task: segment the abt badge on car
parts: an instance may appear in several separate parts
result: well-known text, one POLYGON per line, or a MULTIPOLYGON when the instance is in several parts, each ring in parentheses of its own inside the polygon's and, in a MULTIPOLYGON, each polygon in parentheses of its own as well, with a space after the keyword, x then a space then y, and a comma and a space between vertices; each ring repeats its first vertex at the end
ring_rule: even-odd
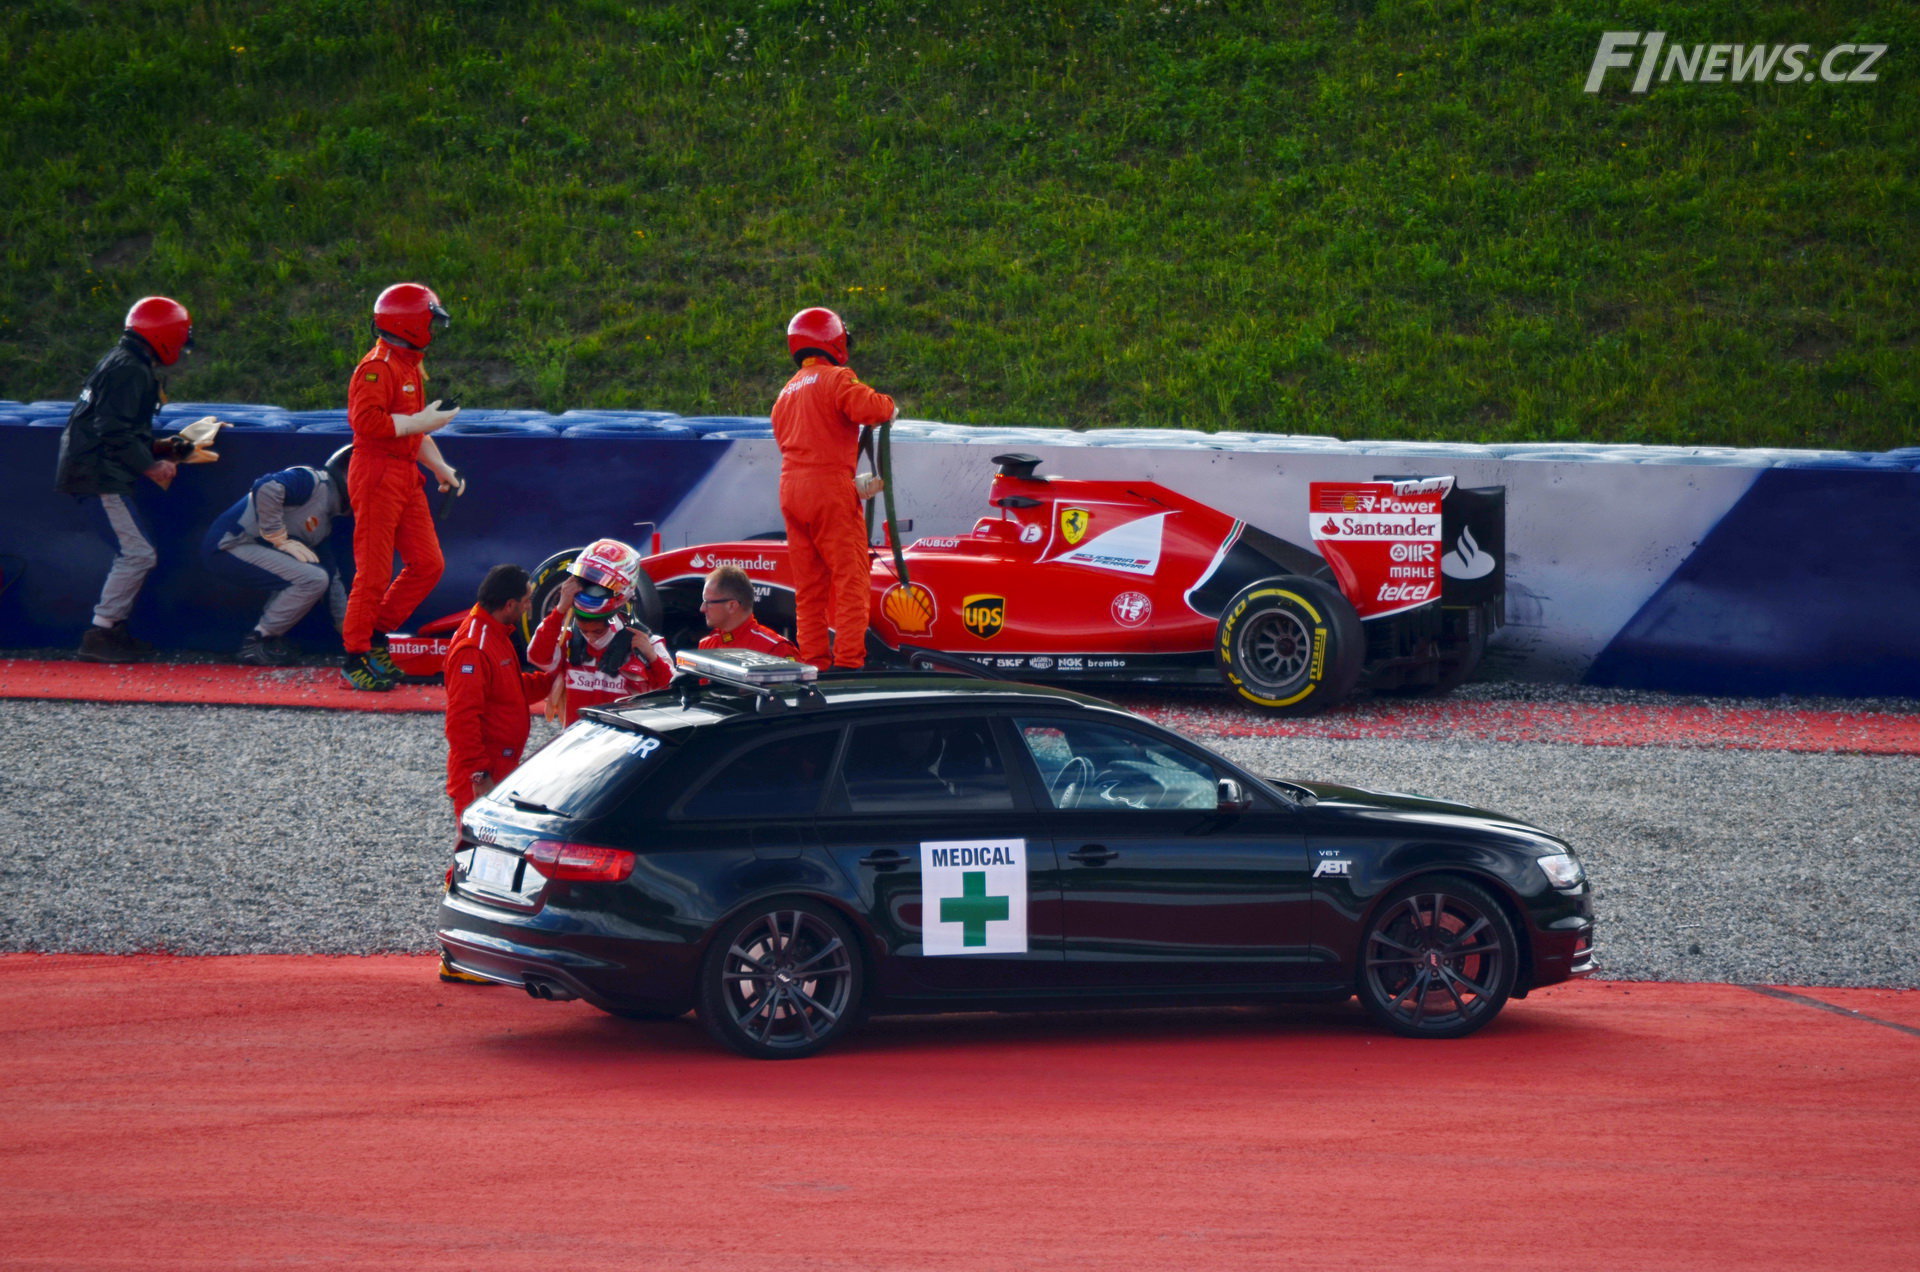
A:
POLYGON ((620 1016, 662 1020, 693 1010, 713 1039, 749 1057, 805 1057, 843 1038, 869 1013, 1054 1009, 1265 1001, 1359 1001, 1381 1027, 1416 1038, 1459 1038, 1490 1024, 1510 1000, 1594 970, 1591 888, 1570 846, 1526 822, 1444 801, 1261 775, 1109 704, 1073 692, 959 676, 898 672, 813 680, 812 668, 756 654, 679 654, 691 671, 672 689, 594 709, 466 812, 437 940, 452 966, 545 999, 581 999, 620 1016))

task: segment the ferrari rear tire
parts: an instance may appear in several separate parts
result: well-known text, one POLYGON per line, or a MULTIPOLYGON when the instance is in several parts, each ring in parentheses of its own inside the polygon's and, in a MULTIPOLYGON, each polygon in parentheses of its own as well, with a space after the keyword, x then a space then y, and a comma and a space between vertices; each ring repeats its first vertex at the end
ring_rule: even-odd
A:
POLYGON ((1513 928, 1503 908, 1484 888, 1462 879, 1444 876, 1410 881, 1393 891, 1379 906, 1362 933, 1356 989, 1364 1007, 1374 1020, 1393 1032, 1408 1037, 1444 1039, 1464 1037, 1492 1021, 1510 997, 1518 972, 1518 948, 1513 928))
POLYGON ((1247 703, 1273 714, 1295 716, 1316 714, 1348 698, 1358 680, 1363 666, 1365 639, 1360 620, 1351 603, 1331 584, 1301 574, 1258 581, 1241 590, 1221 612, 1215 644, 1216 665, 1229 686, 1247 703))
POLYGON ((845 1036, 859 1022, 864 993, 864 967, 852 932, 840 917, 823 905, 796 897, 758 903, 725 922, 716 934, 699 971, 696 1012, 704 1028, 718 1043, 753 1059, 792 1059, 810 1056, 845 1036))

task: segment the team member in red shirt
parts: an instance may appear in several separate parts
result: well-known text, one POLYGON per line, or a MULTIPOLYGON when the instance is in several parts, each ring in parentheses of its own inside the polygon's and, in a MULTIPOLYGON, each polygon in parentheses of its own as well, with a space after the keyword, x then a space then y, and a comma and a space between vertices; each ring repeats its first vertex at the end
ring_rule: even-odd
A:
POLYGON ((553 679, 551 672, 523 672, 510 629, 522 619, 530 603, 531 587, 527 571, 516 565, 494 566, 482 581, 475 605, 454 635, 445 660, 446 706, 445 730, 449 746, 446 787, 457 822, 464 810, 517 767, 530 732, 529 705, 547 695, 553 679))
POLYGON ((422 463, 434 474, 442 491, 464 492, 464 481, 444 460, 430 434, 447 424, 457 412, 427 400, 423 355, 436 329, 450 323, 449 315, 430 288, 404 282, 384 289, 374 306, 375 344, 355 368, 348 396, 349 420, 355 438, 347 488, 354 513, 354 577, 344 620, 345 675, 355 689, 390 690, 401 676, 382 643, 385 632, 400 626, 436 585, 445 566, 417 465, 422 463), (396 548, 404 566, 396 579, 391 570, 396 548))
POLYGON ((603 538, 590 545, 573 564, 555 605, 528 643, 528 661, 557 678, 552 689, 564 725, 572 725, 583 708, 668 686, 674 673, 664 642, 620 613, 636 589, 641 568, 639 552, 621 541, 603 538))
POLYGON ((771 412, 775 437, 783 458, 779 490, 796 590, 796 632, 800 658, 824 670, 863 667, 869 610, 870 549, 859 502, 878 491, 877 478, 855 479, 860 426, 890 424, 899 413, 893 399, 864 385, 848 365, 849 334, 841 318, 831 310, 811 307, 796 314, 788 326, 789 350, 799 369, 780 392, 771 412))
POLYGON ((737 566, 720 566, 711 571, 704 580, 701 612, 711 630, 699 643, 701 649, 746 649, 786 658, 798 658, 796 647, 777 632, 758 622, 753 613, 754 594, 751 582, 745 573, 737 566))

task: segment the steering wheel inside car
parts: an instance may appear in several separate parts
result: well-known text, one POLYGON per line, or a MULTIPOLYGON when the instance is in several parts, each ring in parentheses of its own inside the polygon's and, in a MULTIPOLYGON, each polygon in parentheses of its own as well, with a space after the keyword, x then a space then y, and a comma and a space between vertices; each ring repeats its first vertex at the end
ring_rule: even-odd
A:
POLYGON ((1093 782, 1096 773, 1092 764, 1085 756, 1076 756, 1067 762, 1054 777, 1049 787, 1049 794, 1056 809, 1075 808, 1081 795, 1093 782))

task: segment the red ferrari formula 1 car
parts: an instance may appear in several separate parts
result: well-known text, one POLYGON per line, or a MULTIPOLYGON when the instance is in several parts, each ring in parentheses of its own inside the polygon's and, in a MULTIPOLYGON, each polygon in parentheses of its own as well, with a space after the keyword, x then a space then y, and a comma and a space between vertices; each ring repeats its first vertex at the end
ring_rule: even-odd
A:
MULTIPOLYGON (((1312 484, 1312 551, 1155 483, 1043 477, 1032 455, 998 455, 987 501, 994 510, 964 535, 920 538, 900 549, 890 527, 872 555, 869 665, 910 664, 921 650, 961 656, 1007 678, 1054 683, 1224 683, 1253 706, 1280 714, 1309 715, 1344 700, 1357 690, 1443 693, 1468 678, 1503 617, 1504 489, 1458 489, 1450 478, 1312 484)), ((738 565, 756 585, 759 620, 791 634, 793 585, 784 541, 764 538, 675 549, 648 556, 636 607, 639 618, 676 648, 692 646, 705 631, 698 606, 703 576, 716 565, 738 565)), ((551 604, 577 548, 550 557, 535 574, 535 621, 551 604)))

